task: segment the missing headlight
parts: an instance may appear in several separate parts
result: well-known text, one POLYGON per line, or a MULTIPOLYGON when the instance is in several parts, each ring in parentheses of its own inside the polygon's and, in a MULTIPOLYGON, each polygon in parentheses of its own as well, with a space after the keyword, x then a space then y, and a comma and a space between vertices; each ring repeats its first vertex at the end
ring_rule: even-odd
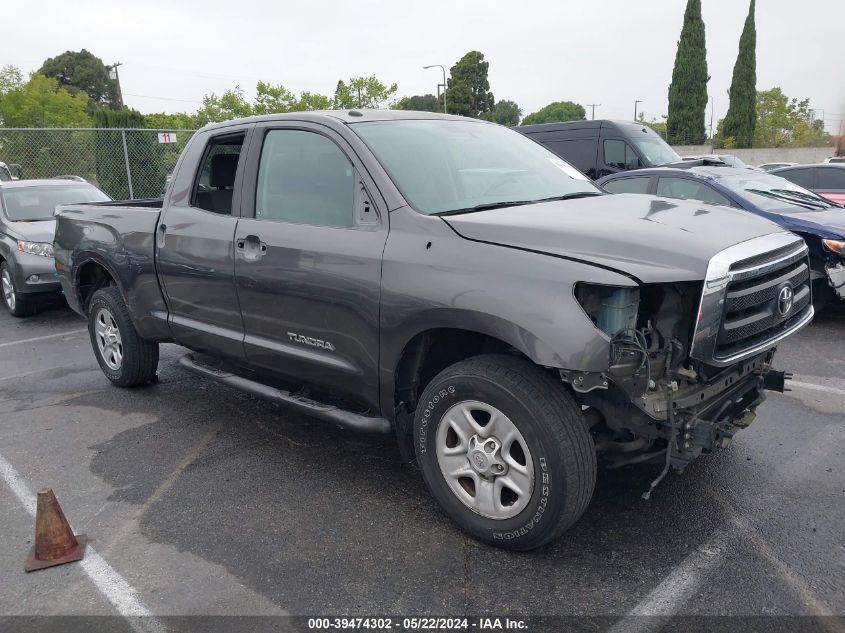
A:
POLYGON ((622 332, 635 329, 639 305, 639 288, 611 286, 580 282, 575 285, 575 297, 597 328, 612 338, 622 332))

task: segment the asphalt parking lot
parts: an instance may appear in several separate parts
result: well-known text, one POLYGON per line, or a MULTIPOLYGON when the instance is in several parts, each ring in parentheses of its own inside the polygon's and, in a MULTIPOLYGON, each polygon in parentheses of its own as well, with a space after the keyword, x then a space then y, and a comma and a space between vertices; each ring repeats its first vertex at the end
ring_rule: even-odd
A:
POLYGON ((0 611, 6 615, 151 613, 155 615, 418 614, 621 616, 635 614, 814 616, 820 630, 840 630, 845 602, 845 312, 827 313, 781 347, 776 365, 795 372, 793 392, 771 395, 752 426, 738 434, 731 448, 697 461, 681 476, 671 475, 647 502, 639 497, 660 468, 639 465, 600 474, 595 497, 584 518, 557 543, 526 555, 501 551, 468 539, 439 510, 413 467, 402 463, 393 441, 345 432, 187 373, 176 364, 183 349, 163 345, 157 384, 131 390, 112 388, 97 366, 82 319, 59 305, 24 321, 0 314, 0 459, 5 480, 0 485, 0 611), (95 558, 31 574, 23 573, 23 562, 33 539, 33 519, 21 499, 45 485, 53 488, 75 530, 87 533, 95 558))

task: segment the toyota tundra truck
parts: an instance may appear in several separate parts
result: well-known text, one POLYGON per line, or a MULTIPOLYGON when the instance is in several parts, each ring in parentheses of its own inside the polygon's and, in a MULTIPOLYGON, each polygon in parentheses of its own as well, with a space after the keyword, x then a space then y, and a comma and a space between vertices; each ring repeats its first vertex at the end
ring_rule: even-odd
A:
POLYGON ((813 317, 807 248, 801 239, 764 219, 728 207, 638 195, 605 195, 576 169, 529 138, 493 123, 430 113, 378 110, 270 115, 215 124, 197 131, 184 150, 163 199, 59 206, 54 247, 57 273, 71 307, 87 318, 93 352, 107 379, 123 388, 155 380, 160 343, 175 343, 189 349, 180 362, 186 369, 348 429, 396 435, 402 455, 415 460, 432 495, 454 522, 479 539, 505 548, 527 550, 556 539, 582 515, 593 493, 598 462, 610 468, 654 462, 656 481, 701 455, 727 446, 736 432, 751 423, 767 389, 781 390, 788 375, 771 367, 777 343, 807 325, 813 317))

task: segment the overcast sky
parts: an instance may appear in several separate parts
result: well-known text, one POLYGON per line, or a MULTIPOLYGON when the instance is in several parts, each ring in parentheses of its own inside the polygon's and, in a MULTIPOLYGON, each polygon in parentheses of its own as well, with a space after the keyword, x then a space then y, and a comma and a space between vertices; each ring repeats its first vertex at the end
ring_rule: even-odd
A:
MULTIPOLYGON (((490 64, 489 78, 495 99, 515 99, 526 115, 557 99, 598 104, 596 118, 632 118, 635 99, 650 120, 666 113, 668 88, 686 0, 626 0, 525 2, 438 0, 333 0, 285 2, 194 0, 146 0, 134 3, 97 0, 16 2, 6 22, 0 47, 0 65, 11 63, 28 72, 37 69, 46 57, 85 47, 108 63, 123 62, 120 73, 125 103, 143 112, 194 111, 205 93, 220 93, 238 84, 250 95, 258 79, 281 84, 294 91, 309 90, 331 95, 338 79, 375 73, 384 83, 398 82, 400 95, 435 93, 441 71, 421 69, 427 64, 450 66, 469 50, 481 50, 490 64)), ((758 90, 780 85, 789 96, 809 97, 813 107, 823 112, 829 130, 836 131, 845 109, 845 0, 757 0, 757 60, 758 90)), ((702 0, 708 50, 709 92, 715 99, 715 119, 725 116, 728 89, 748 0, 702 0)))

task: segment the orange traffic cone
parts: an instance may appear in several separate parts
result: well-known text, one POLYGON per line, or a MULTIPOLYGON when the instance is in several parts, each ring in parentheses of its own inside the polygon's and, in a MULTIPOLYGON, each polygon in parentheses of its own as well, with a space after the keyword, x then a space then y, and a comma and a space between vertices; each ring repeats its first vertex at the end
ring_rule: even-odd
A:
POLYGON ((35 539, 35 543, 27 558, 24 569, 28 572, 83 559, 87 540, 86 535, 74 535, 51 489, 46 488, 39 491, 37 495, 37 505, 35 539))

